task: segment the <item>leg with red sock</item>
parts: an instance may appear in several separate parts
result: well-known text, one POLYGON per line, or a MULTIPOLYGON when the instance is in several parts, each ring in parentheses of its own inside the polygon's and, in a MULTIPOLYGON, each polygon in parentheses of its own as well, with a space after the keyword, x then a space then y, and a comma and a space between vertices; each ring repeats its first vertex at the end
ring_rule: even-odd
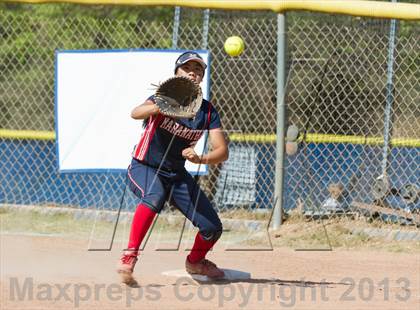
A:
POLYGON ((217 265, 205 258, 206 254, 210 251, 215 244, 219 238, 221 234, 221 230, 213 233, 207 234, 205 238, 200 232, 197 233, 194 244, 189 255, 187 256, 185 264, 187 272, 191 274, 195 274, 202 275, 215 279, 224 277, 224 272, 216 266, 217 265))
POLYGON ((127 248, 123 253, 119 261, 117 269, 118 273, 122 274, 123 278, 123 282, 127 283, 135 281, 133 280, 132 275, 135 265, 137 261, 138 252, 139 248, 155 217, 156 213, 150 208, 144 204, 139 204, 135 212, 132 223, 131 228, 129 242, 127 248))
POLYGON ((135 265, 137 261, 138 252, 141 244, 144 238, 153 222, 155 217, 163 207, 166 195, 166 191, 161 179, 157 170, 143 164, 137 160, 133 159, 127 171, 129 189, 142 201, 137 207, 132 221, 128 245, 118 263, 117 270, 122 277, 123 282, 128 284, 134 281, 132 276, 135 265))
POLYGON ((215 240, 209 241, 205 240, 202 235, 198 232, 195 238, 195 241, 190 253, 188 256, 188 260, 192 263, 196 263, 203 259, 206 255, 211 249, 216 242, 218 240, 214 241, 215 240))
POLYGON ((193 247, 185 262, 186 270, 191 274, 198 274, 207 276, 213 278, 221 278, 225 275, 222 270, 218 268, 215 264, 205 258, 207 253, 210 251, 222 234, 222 224, 218 215, 205 193, 200 188, 200 187, 188 172, 184 177, 184 182, 175 183, 172 189, 172 203, 192 222, 195 227, 199 228, 199 233, 197 233, 193 247))

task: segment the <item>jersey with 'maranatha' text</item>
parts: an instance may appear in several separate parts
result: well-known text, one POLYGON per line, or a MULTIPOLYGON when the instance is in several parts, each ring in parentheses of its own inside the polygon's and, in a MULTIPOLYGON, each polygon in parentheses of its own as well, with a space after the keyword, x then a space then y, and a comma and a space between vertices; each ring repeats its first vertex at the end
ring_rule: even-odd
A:
MULTIPOLYGON (((221 123, 219 114, 211 103, 203 99, 202 105, 194 118, 189 119, 183 118, 173 118, 160 114, 150 116, 146 121, 146 126, 141 136, 139 142, 136 146, 133 152, 133 157, 138 160, 150 166, 170 171, 179 171, 184 169, 185 160, 182 156, 182 150, 186 148, 194 146, 201 137, 206 129, 210 129, 221 128, 221 123)), ((154 95, 148 99, 154 101, 154 95)))

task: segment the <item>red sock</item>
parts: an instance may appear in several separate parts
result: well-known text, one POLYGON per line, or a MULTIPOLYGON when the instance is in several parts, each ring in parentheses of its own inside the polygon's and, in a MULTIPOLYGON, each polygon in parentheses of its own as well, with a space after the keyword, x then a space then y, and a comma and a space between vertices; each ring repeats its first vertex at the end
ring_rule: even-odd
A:
POLYGON ((204 258, 208 252, 213 246, 217 241, 208 241, 204 240, 200 233, 197 233, 194 244, 189 255, 188 255, 187 259, 193 264, 198 262, 204 258))
POLYGON ((127 248, 130 249, 138 250, 148 230, 153 222, 156 213, 149 208, 145 205, 140 203, 137 207, 133 219, 131 227, 129 242, 127 248))

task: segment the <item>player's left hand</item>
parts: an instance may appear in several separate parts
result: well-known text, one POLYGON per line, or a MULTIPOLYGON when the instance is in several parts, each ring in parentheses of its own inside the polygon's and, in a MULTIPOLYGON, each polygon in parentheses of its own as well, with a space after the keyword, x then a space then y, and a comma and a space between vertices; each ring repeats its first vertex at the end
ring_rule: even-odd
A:
POLYGON ((200 156, 198 156, 196 152, 195 152, 193 148, 187 148, 182 151, 182 156, 188 160, 193 163, 198 164, 200 163, 200 156))

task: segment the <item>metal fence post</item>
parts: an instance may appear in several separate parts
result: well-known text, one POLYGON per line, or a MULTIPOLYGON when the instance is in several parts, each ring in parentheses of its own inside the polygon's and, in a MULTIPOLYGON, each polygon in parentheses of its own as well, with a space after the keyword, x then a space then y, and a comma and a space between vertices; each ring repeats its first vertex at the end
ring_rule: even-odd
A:
POLYGON ((172 40, 172 49, 177 49, 178 45, 178 39, 180 20, 180 14, 181 8, 177 6, 176 8, 175 6, 174 17, 174 22, 172 40))
POLYGON ((277 17, 277 98, 276 102, 277 106, 276 146, 275 194, 274 197, 275 206, 274 204, 273 224, 273 229, 277 229, 282 223, 283 193, 284 193, 284 158, 285 136, 285 116, 286 110, 284 101, 285 97, 286 47, 287 43, 286 36, 286 18, 285 14, 278 14, 277 17))
MULTIPOLYGON (((382 176, 386 176, 387 172, 387 168, 388 156, 390 144, 391 116, 391 112, 394 99, 393 91, 393 70, 394 60, 395 40, 396 20, 392 18, 390 25, 389 44, 388 48, 387 69, 386 97, 385 117, 384 122, 384 141, 382 163, 382 176)), ((392 0, 392 2, 396 2, 396 0, 392 0)))
POLYGON ((208 45, 209 26, 210 9, 205 9, 203 15, 203 28, 202 33, 203 31, 203 36, 202 49, 205 50, 207 49, 208 45))

